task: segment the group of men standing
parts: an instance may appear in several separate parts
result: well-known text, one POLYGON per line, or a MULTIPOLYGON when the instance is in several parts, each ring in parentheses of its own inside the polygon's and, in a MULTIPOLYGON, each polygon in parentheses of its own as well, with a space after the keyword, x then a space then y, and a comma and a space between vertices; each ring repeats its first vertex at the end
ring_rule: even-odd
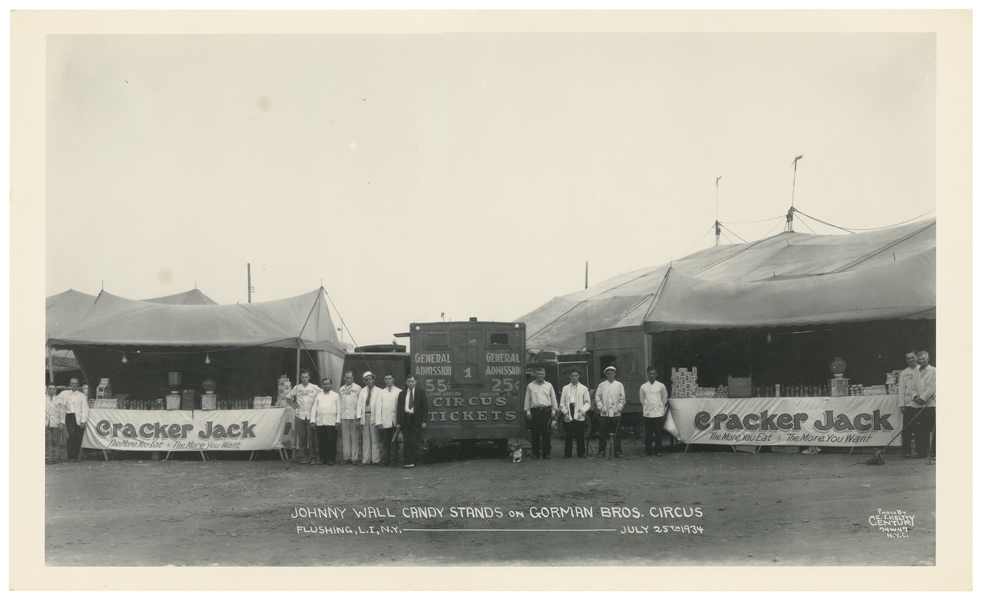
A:
MULTIPOLYGON (((563 387, 559 402, 551 384, 545 380, 545 368, 535 370, 535 380, 527 386, 524 407, 531 432, 532 458, 551 459, 551 427, 558 414, 562 414, 565 437, 564 458, 571 458, 574 438, 578 457, 586 458, 585 437, 587 411, 593 409, 598 414, 600 425, 598 458, 605 457, 609 435, 613 435, 613 451, 616 458, 622 457, 622 438, 620 430, 620 417, 627 400, 623 384, 616 380, 616 367, 610 365, 604 369, 605 380, 597 388, 592 406, 589 389, 579 382, 580 372, 575 368, 569 371, 570 383, 563 387)), ((648 380, 640 389, 643 422, 645 429, 645 455, 661 455, 663 430, 669 404, 667 388, 657 380, 657 370, 653 366, 647 370, 648 380), (652 452, 652 441, 655 447, 652 452)))
POLYGON ((295 422, 297 445, 300 463, 335 465, 339 431, 341 435, 342 460, 345 464, 364 465, 399 466, 398 435, 402 434, 404 445, 404 468, 414 468, 418 453, 421 429, 426 427, 426 395, 424 389, 417 389, 415 378, 411 375, 407 378, 405 391, 395 386, 393 375, 384 375, 384 387, 377 387, 374 373, 367 371, 362 376, 364 387, 354 383, 354 377, 351 371, 344 372, 344 382, 339 393, 331 390, 332 383, 329 378, 322 379, 321 389, 309 383, 310 371, 300 370, 301 381, 286 397, 295 410, 295 422))
POLYGON ((903 427, 901 436, 903 457, 926 458, 929 454, 935 457, 936 445, 936 368, 929 364, 930 358, 929 353, 923 350, 919 351, 910 350, 904 355, 908 366, 901 372, 898 383, 898 399, 903 419, 903 427))
POLYGON ((89 410, 87 395, 79 389, 79 379, 71 378, 69 388, 58 394, 55 384, 47 384, 45 403, 45 438, 46 450, 45 454, 46 464, 60 463, 65 456, 68 461, 77 462, 80 456, 82 443, 89 410))

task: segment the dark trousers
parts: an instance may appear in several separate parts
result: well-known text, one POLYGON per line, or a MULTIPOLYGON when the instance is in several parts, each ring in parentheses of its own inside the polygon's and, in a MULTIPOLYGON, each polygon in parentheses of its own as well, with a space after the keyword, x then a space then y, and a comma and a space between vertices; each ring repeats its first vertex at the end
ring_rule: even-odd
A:
POLYGON ((654 438, 655 453, 660 453, 662 449, 662 434, 666 418, 665 414, 664 416, 650 418, 645 416, 643 419, 645 434, 645 454, 649 456, 652 452, 652 439, 654 438))
POLYGON ((586 425, 585 421, 567 420, 564 423, 565 440, 564 457, 572 457, 572 450, 573 438, 576 437, 577 457, 585 457, 585 441, 584 437, 586 425))
POLYGON ((420 442, 420 437, 421 429, 412 425, 407 425, 402 428, 404 449, 403 449, 405 464, 410 465, 414 465, 418 459, 418 454, 420 442))
POLYGON ((600 416, 600 423, 599 446, 598 456, 603 456, 606 451, 608 438, 611 433, 614 433, 614 454, 619 456, 622 452, 622 444, 621 446, 622 437, 618 425, 619 417, 610 417, 600 416))
POLYGON ((317 446, 320 462, 333 464, 336 460, 337 450, 337 428, 332 425, 324 426, 316 425, 317 446))
POLYGON ((532 421, 530 425, 531 433, 532 454, 535 459, 541 454, 544 457, 549 457, 551 453, 551 436, 549 428, 549 422, 551 418, 551 407, 539 407, 531 409, 532 417, 532 421))
POLYGON ((397 465, 399 461, 399 450, 398 441, 393 441, 394 434, 397 431, 395 427, 381 429, 381 445, 380 464, 384 466, 389 464, 393 465, 397 465))
POLYGON ((934 430, 936 422, 936 407, 925 407, 920 416, 914 424, 914 442, 918 457, 922 458, 928 456, 928 450, 929 446, 932 455, 936 452, 936 435, 932 437, 932 431, 934 430))
POLYGON ((913 407, 902 407, 903 421, 903 431, 901 435, 902 443, 902 454, 907 455, 911 454, 911 446, 917 424, 920 422, 920 418, 912 424, 914 417, 917 413, 918 409, 913 407))
POLYGON ((67 451, 69 460, 77 460, 80 455, 81 446, 83 439, 84 427, 76 421, 76 416, 73 412, 66 414, 66 426, 68 433, 67 451))

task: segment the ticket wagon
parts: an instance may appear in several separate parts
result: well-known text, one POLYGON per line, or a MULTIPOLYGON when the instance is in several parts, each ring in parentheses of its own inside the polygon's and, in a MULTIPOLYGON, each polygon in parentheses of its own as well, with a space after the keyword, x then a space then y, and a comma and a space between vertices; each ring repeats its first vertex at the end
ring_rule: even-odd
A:
POLYGON ((430 444, 450 443, 456 440, 493 440, 503 447, 508 440, 526 436, 524 409, 525 377, 525 347, 526 331, 524 323, 483 322, 472 320, 461 322, 414 323, 410 327, 410 373, 417 379, 417 385, 426 391, 428 402, 427 426, 422 432, 423 441, 430 444))

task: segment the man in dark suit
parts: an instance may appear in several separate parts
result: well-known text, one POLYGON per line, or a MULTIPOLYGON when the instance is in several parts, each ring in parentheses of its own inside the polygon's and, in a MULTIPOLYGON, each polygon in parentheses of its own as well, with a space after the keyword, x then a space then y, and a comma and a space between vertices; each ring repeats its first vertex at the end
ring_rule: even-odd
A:
POLYGON ((397 424, 403 435, 405 468, 414 468, 420 443, 421 430, 426 428, 427 402, 425 390, 416 388, 416 380, 411 374, 406 381, 406 389, 400 392, 397 403, 397 424))

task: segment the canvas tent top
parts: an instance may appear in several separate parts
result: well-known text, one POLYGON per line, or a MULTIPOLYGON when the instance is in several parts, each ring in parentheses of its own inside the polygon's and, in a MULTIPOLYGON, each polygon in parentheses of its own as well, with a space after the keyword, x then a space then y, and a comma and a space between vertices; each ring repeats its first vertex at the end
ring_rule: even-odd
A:
POLYGON ((80 321, 97 300, 95 296, 70 289, 62 293, 46 297, 46 339, 51 339, 59 336, 65 331, 80 321))
POLYGON ((226 305, 201 305, 163 304, 122 298, 102 291, 80 322, 50 338, 51 346, 135 346, 264 347, 299 348, 326 351, 339 356, 344 355, 328 310, 324 289, 290 298, 260 303, 226 305))
POLYGON ((559 297, 516 320, 527 324, 529 350, 577 351, 585 347, 585 332, 627 327, 642 327, 649 332, 684 329, 797 325, 902 318, 935 318, 936 221, 932 219, 868 233, 826 236, 787 232, 752 243, 710 247, 669 264, 647 268, 614 277, 591 288, 559 297))
MULTIPOLYGON (((96 301, 97 296, 70 289, 62 293, 46 297, 46 340, 58 337, 61 333, 79 323, 96 301)), ((164 304, 192 304, 201 305, 210 304, 214 306, 215 302, 197 289, 193 289, 182 293, 151 299, 143 301, 164 304)))
POLYGON ((163 304, 190 305, 215 305, 217 303, 196 288, 181 293, 144 300, 145 302, 149 302, 163 304))

